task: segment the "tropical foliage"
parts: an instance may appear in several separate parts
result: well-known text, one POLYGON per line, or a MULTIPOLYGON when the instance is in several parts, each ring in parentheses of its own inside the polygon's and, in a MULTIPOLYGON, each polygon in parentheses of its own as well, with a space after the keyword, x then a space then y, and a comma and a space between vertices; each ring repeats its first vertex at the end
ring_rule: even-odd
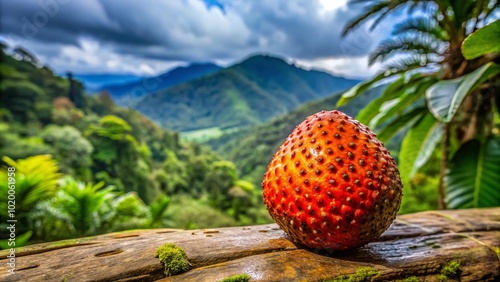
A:
MULTIPOLYGON (((34 242, 76 237, 135 228, 170 227, 197 228, 224 224, 232 225, 270 222, 261 201, 260 194, 253 184, 241 180, 234 164, 225 160, 206 146, 181 141, 178 133, 164 130, 134 110, 117 107, 105 92, 91 97, 84 94, 81 84, 70 77, 64 78, 54 75, 50 69, 34 65, 32 59, 15 58, 2 51, 0 63, 1 80, 0 85, 0 184, 1 209, 7 210, 8 194, 7 167, 14 167, 16 171, 16 219, 18 223, 18 247, 24 237, 34 242), (189 211, 195 207, 200 211, 183 215, 184 210, 189 211)), ((7 218, 4 212, 0 217, 0 227, 4 228, 7 218)))
MULTIPOLYGON (((57 163, 52 159, 50 155, 39 155, 27 159, 16 161, 6 157, 3 160, 8 166, 16 168, 15 175, 15 213, 19 228, 19 232, 22 233, 29 231, 28 224, 30 213, 34 208, 38 202, 48 200, 52 198, 57 194, 58 180, 61 175, 58 171, 57 163)), ((8 174, 6 169, 2 169, 0 177, 0 197, 1 201, 0 206, 2 210, 7 211, 9 190, 7 178, 8 174)), ((2 219, 7 218, 4 212, 2 219)))
POLYGON ((357 85, 344 94, 337 105, 344 105, 378 83, 391 82, 380 97, 374 100, 358 114, 357 118, 378 131, 381 141, 387 141, 399 131, 405 134, 399 156, 399 167, 406 190, 411 189, 412 181, 429 161, 435 150, 441 146, 439 197, 439 207, 459 208, 500 205, 500 196, 494 183, 500 183, 500 158, 496 158, 500 142, 498 122, 499 89, 500 55, 498 48, 500 44, 498 33, 500 22, 495 20, 499 11, 498 1, 457 1, 435 0, 431 1, 409 0, 385 0, 365 1, 355 0, 350 3, 363 3, 364 13, 349 23, 344 32, 348 33, 365 22, 372 22, 373 29, 389 14, 401 11, 408 13, 408 17, 396 26, 392 37, 382 42, 369 58, 371 64, 378 61, 385 62, 387 70, 370 80, 357 85))

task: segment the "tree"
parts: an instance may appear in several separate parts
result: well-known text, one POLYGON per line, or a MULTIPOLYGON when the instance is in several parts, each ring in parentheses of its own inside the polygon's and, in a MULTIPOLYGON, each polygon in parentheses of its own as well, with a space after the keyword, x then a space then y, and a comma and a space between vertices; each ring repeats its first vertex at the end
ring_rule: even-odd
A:
POLYGON ((96 175, 105 175, 118 181, 109 184, 116 184, 123 183, 117 188, 127 191, 136 191, 143 201, 150 202, 152 194, 151 188, 155 186, 150 183, 148 176, 150 173, 150 165, 141 146, 135 137, 130 134, 132 128, 126 121, 116 116, 110 115, 102 117, 97 125, 91 124, 84 134, 89 140, 94 148, 93 159, 93 170, 96 175))
MULTIPOLYGON (((357 115, 357 119, 375 129, 382 141, 386 141, 399 131, 407 130, 399 156, 399 166, 404 185, 409 186, 410 180, 429 159, 438 144, 442 144, 441 168, 439 190, 439 206, 444 209, 447 205, 453 208, 500 205, 500 196, 494 192, 500 177, 494 170, 500 170, 500 159, 483 159, 485 149, 492 155, 499 155, 500 141, 493 121, 495 100, 500 100, 499 92, 500 54, 497 50, 492 49, 477 56, 465 58, 462 52, 462 46, 467 37, 482 27, 492 22, 499 7, 496 0, 482 1, 471 0, 457 1, 435 0, 354 0, 350 3, 365 3, 363 15, 352 20, 344 30, 344 35, 365 22, 373 20, 372 30, 390 13, 406 10, 409 16, 395 27, 392 37, 380 43, 378 47, 369 57, 369 64, 379 61, 386 62, 387 71, 366 82, 359 84, 343 94, 337 105, 343 105, 379 82, 393 80, 381 96, 373 101, 357 115), (465 168, 477 172, 472 176, 476 181, 472 183, 462 181, 459 172, 465 168), (464 156, 463 152, 468 149, 478 154, 464 156), (483 202, 477 198, 489 199, 483 202)), ((490 40, 497 40, 491 46, 499 46, 498 37, 490 36, 490 40)), ((490 25, 499 25, 497 21, 490 25)))
POLYGON ((42 139, 36 135, 39 131, 24 127, 20 127, 15 123, 10 124, 4 123, 0 123, 0 156, 7 156, 12 159, 23 159, 31 156, 40 155, 52 154, 53 150, 51 147, 44 143, 42 139), (30 131, 34 131, 33 137, 29 136, 30 131))
MULTIPOLYGON (((13 177, 15 181, 15 218, 18 222, 18 230, 20 233, 30 231, 30 226, 28 220, 31 212, 38 203, 52 198, 58 193, 58 181, 61 176, 58 172, 59 169, 54 159, 49 155, 41 155, 15 161, 7 157, 1 159, 10 167, 15 168, 13 177)), ((8 168, 0 168, 0 209, 4 211, 8 210, 9 183, 8 178, 8 168)), ((6 223, 8 218, 5 211, 0 217, 2 223, 6 223)))
POLYGON ((37 100, 40 100, 44 93, 42 89, 39 86, 35 85, 29 81, 3 81, 0 85, 0 103, 3 105, 8 105, 8 109, 12 114, 17 122, 26 123, 37 119, 37 114, 35 110, 35 105, 37 100))
POLYGON ((98 211, 98 216, 100 220, 100 226, 98 226, 99 233, 103 233, 131 229, 145 228, 150 219, 148 208, 140 197, 134 192, 129 192, 124 194, 119 195, 116 193, 111 193, 98 211))
POLYGON ((77 129, 71 126, 65 126, 49 125, 44 128, 41 135, 45 143, 51 146, 55 152, 55 157, 60 167, 62 172, 68 174, 76 176, 83 180, 88 181, 91 179, 90 170, 92 160, 91 156, 93 151, 93 148, 89 141, 83 137, 77 129))
POLYGON ((191 188, 188 176, 186 172, 186 168, 185 163, 181 162, 173 151, 166 149, 166 158, 159 173, 158 181, 161 185, 164 193, 171 195, 183 192, 191 192, 187 189, 191 188))
POLYGON ((215 207, 224 210, 231 208, 231 202, 228 198, 228 192, 234 184, 238 178, 237 172, 236 168, 234 164, 228 161, 217 161, 212 163, 208 175, 206 176, 205 183, 206 191, 210 198, 211 204, 215 207))
POLYGON ((79 81, 75 81, 71 72, 67 72, 67 76, 69 83, 68 97, 71 101, 76 107, 82 109, 85 105, 85 100, 83 86, 79 81))
POLYGON ((75 231, 77 236, 81 236, 95 234, 98 229, 100 222, 98 215, 98 211, 106 200, 109 194, 112 193, 113 187, 104 187, 104 183, 101 182, 96 184, 88 183, 87 184, 77 181, 70 177, 66 177, 60 183, 61 188, 55 200, 50 204, 54 207, 58 217, 63 216, 71 228, 69 229, 75 231))
POLYGON ((13 50, 14 52, 14 54, 18 55, 22 60, 27 61, 35 65, 37 65, 39 64, 38 60, 35 56, 25 49, 21 47, 17 47, 13 50))
POLYGON ((150 217, 146 225, 150 228, 157 228, 161 226, 162 225, 162 221, 165 216, 167 210, 169 206, 171 199, 168 197, 162 194, 160 194, 154 201, 150 203, 148 208, 150 217))
POLYGON ((52 109, 51 118, 52 122, 60 125, 64 125, 68 124, 75 125, 84 117, 84 113, 80 110, 76 108, 70 100, 66 97, 59 97, 54 99, 52 103, 52 109))

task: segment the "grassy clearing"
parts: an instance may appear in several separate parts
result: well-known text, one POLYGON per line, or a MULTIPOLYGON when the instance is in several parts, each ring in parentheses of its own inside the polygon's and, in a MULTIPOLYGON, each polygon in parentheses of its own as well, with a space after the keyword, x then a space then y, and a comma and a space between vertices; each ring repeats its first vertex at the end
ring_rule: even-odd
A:
POLYGON ((180 135, 182 139, 186 141, 197 142, 201 143, 209 140, 221 137, 223 134, 228 133, 232 133, 237 131, 241 129, 239 127, 235 127, 224 129, 219 128, 221 127, 208 127, 210 128, 205 128, 197 130, 187 131, 183 132, 182 131, 180 135))

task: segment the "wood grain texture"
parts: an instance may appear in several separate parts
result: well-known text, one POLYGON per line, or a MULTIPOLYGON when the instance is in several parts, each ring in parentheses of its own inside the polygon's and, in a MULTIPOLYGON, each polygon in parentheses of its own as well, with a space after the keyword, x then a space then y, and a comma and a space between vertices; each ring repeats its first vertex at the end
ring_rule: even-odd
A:
POLYGON ((7 251, 0 251, 0 281, 218 281, 233 274, 247 273, 252 277, 251 281, 323 281, 343 275, 354 274, 360 266, 372 267, 378 271, 371 281, 394 281, 414 276, 423 281, 439 281, 439 275, 444 265, 453 260, 461 262, 461 272, 456 281, 500 281, 500 208, 445 211, 431 211, 400 216, 378 240, 358 249, 342 252, 331 252, 307 249, 292 242, 285 233, 274 224, 240 227, 219 228, 211 230, 188 230, 168 229, 138 230, 108 234, 86 238, 34 245, 17 249, 16 275, 7 274, 7 251), (170 242, 184 248, 192 267, 188 272, 171 277, 165 277, 162 264, 154 255, 156 248, 170 242))

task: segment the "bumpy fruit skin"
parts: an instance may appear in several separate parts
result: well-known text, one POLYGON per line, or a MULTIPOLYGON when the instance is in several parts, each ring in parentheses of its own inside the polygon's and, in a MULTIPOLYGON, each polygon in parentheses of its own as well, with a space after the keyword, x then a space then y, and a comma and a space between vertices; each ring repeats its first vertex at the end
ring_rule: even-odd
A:
POLYGON ((396 164, 389 152, 368 128, 340 111, 323 111, 309 117, 295 128, 275 155, 269 165, 262 184, 264 201, 270 214, 279 226, 296 241, 311 248, 339 250, 343 250, 361 246, 380 236, 392 223, 399 209, 402 195, 402 184, 396 164))

